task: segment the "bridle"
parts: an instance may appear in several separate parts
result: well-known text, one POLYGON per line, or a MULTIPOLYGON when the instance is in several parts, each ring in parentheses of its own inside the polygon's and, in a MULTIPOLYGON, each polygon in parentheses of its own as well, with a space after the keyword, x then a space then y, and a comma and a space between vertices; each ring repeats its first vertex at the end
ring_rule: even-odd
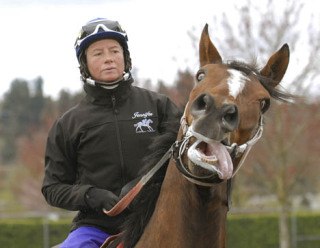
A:
MULTIPOLYGON (((188 144, 191 137, 194 137, 193 130, 188 124, 186 120, 186 111, 188 103, 187 103, 184 114, 181 119, 182 137, 181 141, 177 141, 173 144, 171 148, 172 152, 172 156, 176 162, 176 166, 186 179, 193 183, 197 185, 206 187, 210 187, 218 183, 223 181, 217 177, 216 173, 210 175, 202 176, 197 176, 191 173, 184 164, 182 160, 182 156, 188 148, 188 144)), ((263 131, 263 115, 261 114, 259 118, 259 122, 255 133, 247 142, 240 145, 234 143, 230 145, 225 145, 225 146, 231 157, 233 161, 238 158, 241 158, 236 169, 233 173, 231 178, 227 180, 227 202, 226 204, 229 211, 231 204, 232 179, 236 174, 240 168, 243 164, 253 145, 261 138, 263 131)))
MULTIPOLYGON (((186 104, 185 111, 180 122, 182 130, 182 139, 174 143, 171 148, 173 152, 173 157, 176 161, 176 165, 180 172, 191 182, 201 186, 211 186, 222 181, 217 177, 215 173, 211 175, 201 176, 197 176, 191 173, 184 164, 182 160, 182 156, 188 148, 188 145, 190 138, 194 137, 194 132, 188 124, 186 120, 186 111, 188 104, 186 104)), ((237 172, 238 172, 243 163, 252 147, 261 137, 263 132, 263 115, 260 115, 259 122, 254 135, 246 143, 239 145, 235 143, 225 146, 231 156, 232 160, 240 158, 237 168, 232 175, 233 178, 237 172)))

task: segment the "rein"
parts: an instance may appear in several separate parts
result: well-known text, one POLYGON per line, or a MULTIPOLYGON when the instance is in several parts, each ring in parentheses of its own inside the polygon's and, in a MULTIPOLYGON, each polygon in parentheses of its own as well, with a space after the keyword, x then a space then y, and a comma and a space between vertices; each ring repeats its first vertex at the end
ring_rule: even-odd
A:
MULTIPOLYGON (((119 214, 129 206, 129 205, 141 190, 143 187, 153 176, 171 157, 175 160, 177 169, 181 172, 186 179, 195 184, 201 186, 209 187, 213 185, 222 181, 215 174, 204 176, 197 176, 191 173, 184 164, 182 160, 182 156, 188 148, 188 143, 191 137, 194 137, 190 127, 186 121, 185 112, 181 119, 181 125, 183 133, 183 137, 181 141, 176 141, 151 170, 141 178, 138 182, 113 208, 109 210, 103 209, 103 212, 109 216, 115 216, 119 214)), ((261 114, 258 127, 256 132, 252 138, 245 143, 241 145, 234 143, 226 148, 231 156, 232 160, 236 158, 241 157, 241 159, 236 170, 233 173, 231 178, 227 180, 227 186, 228 210, 231 203, 230 197, 231 193, 231 180, 239 170, 247 156, 253 145, 261 138, 263 131, 263 117, 261 114)))
POLYGON ((172 155, 172 149, 170 148, 157 163, 148 173, 144 175, 134 187, 122 198, 120 200, 113 208, 109 210, 103 209, 103 212, 109 216, 115 216, 122 212, 123 210, 127 208, 132 201, 141 190, 145 184, 149 181, 158 170, 169 160, 172 155))

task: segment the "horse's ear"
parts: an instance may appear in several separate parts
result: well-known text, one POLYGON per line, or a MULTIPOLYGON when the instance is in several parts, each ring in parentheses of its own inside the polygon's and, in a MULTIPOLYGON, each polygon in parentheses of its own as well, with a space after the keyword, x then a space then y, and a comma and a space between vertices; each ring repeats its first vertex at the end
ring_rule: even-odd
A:
POLYGON ((211 41, 209 35, 208 28, 208 24, 206 24, 203 29, 200 41, 199 47, 199 51, 200 65, 201 67, 207 64, 214 63, 221 63, 222 61, 222 59, 219 53, 216 48, 211 41))
POLYGON ((279 50, 270 57, 267 63, 264 67, 260 72, 263 76, 267 77, 272 79, 274 83, 271 85, 274 87, 278 85, 282 79, 287 69, 289 62, 289 55, 290 57, 289 46, 285 43, 279 50))

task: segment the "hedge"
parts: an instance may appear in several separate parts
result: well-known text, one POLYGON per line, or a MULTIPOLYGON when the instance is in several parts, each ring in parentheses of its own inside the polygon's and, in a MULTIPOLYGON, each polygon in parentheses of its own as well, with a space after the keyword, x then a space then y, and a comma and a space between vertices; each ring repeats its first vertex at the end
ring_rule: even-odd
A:
POLYGON ((50 247, 59 243, 65 238, 69 231, 70 227, 70 220, 61 220, 53 222, 44 222, 44 220, 36 218, 38 219, 21 219, 23 220, 10 219, 0 220, 0 247, 13 248, 40 248, 44 247, 44 238, 45 228, 48 228, 49 234, 49 245, 50 247))
MULTIPOLYGON (((230 214, 228 217, 227 230, 227 247, 232 248, 279 248, 279 235, 278 216, 275 214, 260 215, 256 214, 244 215, 234 215, 230 214)), ((296 226, 296 232, 292 234, 293 226, 289 226, 293 240, 296 240, 294 245, 291 247, 298 248, 320 248, 320 213, 299 213, 290 220, 295 220, 296 226)))
POLYGON ((297 233, 299 234, 298 238, 302 238, 305 237, 305 239, 311 239, 309 240, 299 241, 298 244, 297 248, 309 248, 320 247, 320 239, 319 241, 320 235, 320 215, 301 214, 297 220, 297 233))
MULTIPOLYGON (((49 245, 50 247, 59 243, 68 235, 71 219, 61 219, 57 221, 52 221, 46 222, 42 219, 36 219, 4 219, 0 220, 0 247, 13 248, 40 248, 44 247, 44 230, 48 226, 49 238, 49 245)), ((278 231, 278 219, 277 215, 247 215, 236 215, 232 213, 228 215, 227 232, 227 248, 278 248, 279 244, 278 240, 279 236, 278 231)), ((311 239, 297 242, 295 248, 320 248, 320 213, 314 214, 307 214, 299 214, 296 219, 297 227, 298 239, 311 237, 311 239), (312 239, 317 238, 317 240, 312 239)))
POLYGON ((234 216, 230 215, 228 220, 227 227, 227 247, 241 247, 246 248, 244 247, 261 248, 274 248, 279 247, 278 242, 279 238, 278 229, 278 217, 275 215, 248 215, 234 216))

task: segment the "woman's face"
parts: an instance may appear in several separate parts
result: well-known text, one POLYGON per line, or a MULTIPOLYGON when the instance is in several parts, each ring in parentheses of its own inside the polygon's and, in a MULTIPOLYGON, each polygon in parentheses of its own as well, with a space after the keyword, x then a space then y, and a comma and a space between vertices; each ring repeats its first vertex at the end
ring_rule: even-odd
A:
POLYGON ((86 50, 86 56, 88 69, 91 76, 94 80, 100 81, 108 83, 120 79, 123 75, 125 68, 124 55, 123 50, 120 44, 116 40, 110 39, 104 39, 92 43, 86 50))

